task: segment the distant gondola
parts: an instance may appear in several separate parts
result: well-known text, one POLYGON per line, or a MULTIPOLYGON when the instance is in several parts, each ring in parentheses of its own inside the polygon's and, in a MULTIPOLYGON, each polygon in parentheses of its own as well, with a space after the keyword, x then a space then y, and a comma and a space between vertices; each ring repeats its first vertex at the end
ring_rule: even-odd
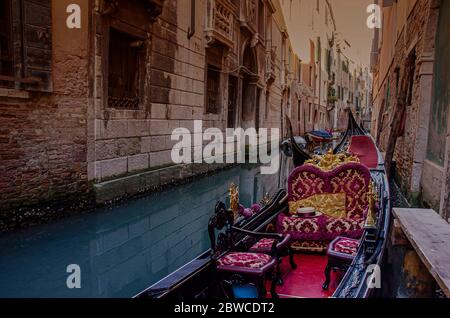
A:
POLYGON ((293 132, 292 125, 290 119, 286 115, 286 120, 288 128, 289 133, 290 147, 292 154, 294 165, 296 167, 303 165, 306 161, 311 159, 312 157, 309 153, 302 149, 298 143, 296 141, 293 132))
POLYGON ((288 183, 288 191, 281 189, 256 212, 237 206, 236 199, 228 209, 224 203, 219 202, 209 223, 209 231, 212 247, 200 256, 139 294, 138 298, 202 299, 211 298, 222 298, 309 297, 364 298, 376 296, 379 267, 383 259, 390 219, 390 193, 383 160, 372 139, 356 122, 350 112, 347 132, 337 147, 323 156, 311 156, 298 147, 290 130, 294 161, 298 167, 291 172, 288 183), (291 211, 299 201, 295 201, 297 195, 302 196, 312 191, 320 192, 305 199, 312 201, 318 198, 322 211, 300 207, 295 215, 290 215, 291 211), (355 196, 350 200, 345 200, 342 212, 335 208, 343 195, 355 196), (326 211, 322 203, 327 200, 338 200, 330 205, 332 211, 326 211), (344 275, 339 278, 330 276, 331 269, 336 269, 344 275), (355 219, 350 228, 345 228, 348 218, 355 219), (323 235, 327 245, 321 247, 322 242, 318 235, 323 235), (346 232, 335 237, 335 228, 346 232), (315 224, 324 228, 316 234, 315 224), (343 184, 342 190, 333 191, 343 184), (348 203, 358 204, 358 209, 348 203), (356 182, 352 186, 344 182, 356 182), (328 213, 334 213, 334 217, 328 217, 328 213), (350 181, 352 173, 356 176, 350 181), (357 212, 363 215, 356 217, 357 212), (311 254, 322 250, 322 253, 311 254))

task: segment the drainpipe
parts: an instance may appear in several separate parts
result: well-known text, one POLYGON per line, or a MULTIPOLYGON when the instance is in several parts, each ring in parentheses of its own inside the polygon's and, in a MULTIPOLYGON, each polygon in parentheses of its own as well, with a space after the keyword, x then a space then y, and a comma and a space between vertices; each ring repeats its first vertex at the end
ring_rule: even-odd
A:
POLYGON ((191 24, 188 29, 187 38, 189 39, 193 38, 192 37, 195 33, 196 32, 195 27, 195 19, 196 5, 195 0, 191 0, 191 24))

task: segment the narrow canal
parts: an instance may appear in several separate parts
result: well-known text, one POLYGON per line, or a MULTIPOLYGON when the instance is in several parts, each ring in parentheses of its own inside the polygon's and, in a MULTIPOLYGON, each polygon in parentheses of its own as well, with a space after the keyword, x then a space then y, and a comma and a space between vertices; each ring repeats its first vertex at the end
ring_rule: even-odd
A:
POLYGON ((207 224, 217 200, 225 200, 229 184, 234 183, 239 185, 241 202, 247 206, 260 200, 266 192, 272 194, 279 188, 279 184, 285 184, 285 175, 261 175, 259 167, 245 165, 232 168, 164 192, 129 201, 113 208, 102 209, 86 215, 66 219, 58 222, 0 236, 0 297, 131 297, 185 264, 208 249, 210 245, 207 233, 207 224), (68 289, 66 283, 69 274, 65 270, 69 264, 78 264, 81 269, 81 289, 68 289))

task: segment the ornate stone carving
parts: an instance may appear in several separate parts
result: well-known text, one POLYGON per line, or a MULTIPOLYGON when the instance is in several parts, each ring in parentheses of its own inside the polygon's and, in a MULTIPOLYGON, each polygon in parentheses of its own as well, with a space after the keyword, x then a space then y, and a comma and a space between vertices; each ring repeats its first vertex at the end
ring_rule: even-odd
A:
POLYGON ((257 19, 257 4, 256 0, 241 0, 240 15, 240 19, 241 27, 247 28, 251 33, 255 33, 256 31, 257 19))
POLYGON ((246 0, 246 20, 249 22, 255 22, 256 17, 256 13, 257 5, 255 0, 246 0))
POLYGON ((230 48, 233 47, 233 35, 234 17, 233 13, 234 9, 234 6, 231 1, 227 0, 207 0, 206 13, 205 38, 208 46, 217 41, 218 42, 230 48))

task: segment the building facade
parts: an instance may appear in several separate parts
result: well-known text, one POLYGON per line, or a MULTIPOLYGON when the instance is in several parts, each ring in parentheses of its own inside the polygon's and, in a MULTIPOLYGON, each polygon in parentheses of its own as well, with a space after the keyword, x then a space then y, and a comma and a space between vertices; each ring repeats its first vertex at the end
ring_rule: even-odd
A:
MULTIPOLYGON (((258 127, 286 129, 284 115, 292 113, 297 65, 279 0, 128 0, 2 0, 0 15, 1 56, 0 73, 0 203, 2 228, 14 227, 47 212, 24 213, 22 209, 58 204, 66 205, 73 201, 78 208, 81 201, 101 203, 125 194, 132 195, 168 183, 220 168, 225 165, 174 165, 170 155, 175 142, 170 139, 173 130, 182 126, 192 131, 195 119, 203 122, 203 129, 215 127, 220 129, 258 127), (79 11, 79 26, 68 28, 70 20, 79 11)), ((49 213, 59 215, 61 209, 49 213)))
POLYGON ((362 122, 362 108, 366 109, 370 107, 371 77, 368 67, 354 62, 347 52, 351 44, 346 40, 345 35, 340 32, 335 20, 333 6, 329 0, 319 0, 317 1, 284 1, 283 9, 292 40, 295 41, 300 68, 297 83, 297 92, 294 98, 298 109, 292 115, 291 121, 295 122, 293 130, 301 135, 314 130, 332 130, 336 132, 346 131, 347 123, 347 112, 350 108, 354 113, 357 120, 362 122))
POLYGON ((450 178, 449 161, 449 84, 450 78, 448 74, 450 69, 449 62, 450 46, 448 34, 450 11, 450 3, 446 1, 406 0, 402 1, 383 1, 378 4, 382 6, 383 27, 375 33, 372 57, 372 68, 374 72, 374 84, 373 91, 374 109, 372 117, 372 133, 382 149, 386 149, 389 139, 391 125, 395 116, 401 116, 402 120, 394 156, 396 164, 396 179, 413 204, 429 206, 435 209, 447 220, 449 216, 449 182, 450 178), (401 96, 405 96, 406 109, 402 114, 398 114, 395 110, 401 96), (405 61, 410 61, 408 69, 405 69, 405 61), (400 84, 406 81, 406 89, 400 84))

